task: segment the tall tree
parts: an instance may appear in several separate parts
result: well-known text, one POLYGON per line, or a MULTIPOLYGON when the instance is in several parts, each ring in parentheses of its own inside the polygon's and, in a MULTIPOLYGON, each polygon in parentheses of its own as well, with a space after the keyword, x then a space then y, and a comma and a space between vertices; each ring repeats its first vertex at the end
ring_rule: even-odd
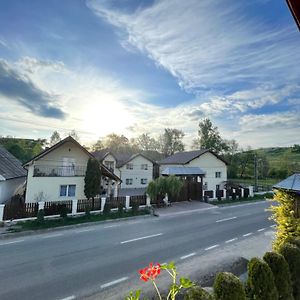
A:
POLYGON ((86 172, 84 180, 85 184, 84 187, 84 191, 85 195, 88 199, 92 198, 92 205, 94 209, 94 197, 99 194, 101 178, 101 174, 100 167, 98 160, 90 158, 89 159, 87 165, 86 172))
POLYGON ((136 143, 138 146, 140 150, 145 151, 155 151, 159 149, 159 143, 147 133, 143 133, 145 134, 142 134, 136 139, 136 143))
POLYGON ((98 151, 104 148, 104 145, 101 139, 98 139, 92 146, 92 151, 98 151))
POLYGON ((132 153, 135 151, 131 148, 133 148, 130 143, 129 139, 123 135, 118 135, 114 133, 107 135, 104 139, 104 145, 105 147, 110 149, 112 152, 121 153, 132 153))
POLYGON ((164 156, 169 156, 174 154, 175 152, 184 151, 184 145, 182 140, 184 136, 184 135, 183 131, 177 129, 171 128, 166 128, 163 133, 160 137, 159 141, 160 145, 160 149, 164 156))
POLYGON ((59 133, 57 132, 59 131, 54 131, 51 136, 50 139, 49 145, 52 146, 56 144, 60 141, 61 141, 61 138, 59 133))
POLYGON ((69 131, 69 136, 70 136, 75 140, 78 142, 79 142, 80 138, 78 133, 77 133, 75 129, 73 129, 70 133, 69 131))
POLYGON ((199 149, 203 148, 208 149, 210 149, 217 153, 225 152, 229 149, 226 143, 221 137, 219 131, 217 127, 213 125, 209 118, 206 118, 199 122, 198 138, 194 141, 194 148, 199 149))

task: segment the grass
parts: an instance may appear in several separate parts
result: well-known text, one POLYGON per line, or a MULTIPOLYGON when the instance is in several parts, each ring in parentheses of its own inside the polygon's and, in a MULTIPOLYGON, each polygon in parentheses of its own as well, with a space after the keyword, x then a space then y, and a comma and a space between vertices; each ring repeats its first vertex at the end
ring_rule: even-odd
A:
MULTIPOLYGON (((93 214, 76 217, 57 218, 53 219, 46 219, 42 222, 38 222, 37 220, 31 220, 23 222, 18 222, 16 227, 18 232, 20 231, 33 230, 53 228, 64 226, 80 224, 84 223, 97 222, 107 220, 132 217, 133 216, 150 214, 149 209, 143 209, 138 211, 138 214, 134 215, 131 211, 125 212, 121 215, 118 214, 118 212, 112 212, 108 215, 98 214, 93 214)), ((14 231, 12 227, 12 231, 14 231)))

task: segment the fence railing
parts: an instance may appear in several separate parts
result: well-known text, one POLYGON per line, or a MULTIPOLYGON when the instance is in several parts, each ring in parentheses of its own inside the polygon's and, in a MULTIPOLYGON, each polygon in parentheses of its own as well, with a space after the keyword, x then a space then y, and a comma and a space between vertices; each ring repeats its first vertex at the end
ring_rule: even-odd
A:
POLYGON ((135 203, 136 203, 141 206, 142 205, 146 205, 146 201, 147 197, 146 195, 141 195, 137 196, 131 196, 130 199, 130 206, 134 205, 132 204, 135 203))
POLYGON ((111 209, 118 208, 118 207, 120 203, 123 204, 124 208, 126 205, 126 196, 121 196, 117 197, 108 197, 106 200, 106 202, 110 204, 110 207, 111 209))
POLYGON ((90 199, 82 199, 78 200, 77 205, 77 212, 86 212, 87 210, 91 211, 96 210, 101 210, 101 198, 95 198, 94 200, 90 199))
POLYGON ((38 203, 13 203, 5 205, 3 215, 3 220, 20 219, 24 218, 35 217, 37 216, 38 208, 38 203))
POLYGON ((72 200, 67 200, 69 201, 49 201, 44 203, 44 212, 45 216, 61 214, 62 210, 66 210, 67 213, 71 213, 72 211, 72 200))
POLYGON ((34 171, 33 176, 36 177, 64 177, 81 176, 85 176, 86 168, 86 166, 58 166, 40 165, 36 165, 38 166, 34 166, 34 171))

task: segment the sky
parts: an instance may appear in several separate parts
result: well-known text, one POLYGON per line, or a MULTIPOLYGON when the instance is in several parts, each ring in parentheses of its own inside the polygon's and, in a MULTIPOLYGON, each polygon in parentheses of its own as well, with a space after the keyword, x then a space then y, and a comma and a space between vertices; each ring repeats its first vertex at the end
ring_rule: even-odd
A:
POLYGON ((180 128, 185 134, 184 140, 188 149, 197 135, 199 121, 209 117, 218 128, 223 138, 236 140, 241 147, 269 147, 299 144, 300 120, 300 34, 284 0, 184 0, 53 0, 49 1, 31 0, 2 0, 0 7, 0 135, 27 138, 49 138, 55 129, 63 136, 74 129, 79 133, 81 143, 88 144, 112 132, 132 138, 146 132, 155 138, 166 128, 180 128))

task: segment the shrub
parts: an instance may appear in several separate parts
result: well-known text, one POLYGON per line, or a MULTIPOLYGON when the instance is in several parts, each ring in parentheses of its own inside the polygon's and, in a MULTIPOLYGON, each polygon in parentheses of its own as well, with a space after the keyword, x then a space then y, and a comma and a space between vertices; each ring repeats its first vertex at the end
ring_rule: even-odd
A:
POLYGON ((120 217, 124 215, 124 204, 123 203, 119 203, 118 206, 118 214, 120 217))
POLYGON ((91 214, 91 209, 89 205, 86 205, 85 208, 85 216, 88 218, 90 218, 91 214))
POLYGON ((214 291, 215 299, 218 300, 244 300, 247 298, 246 297, 243 285, 239 279, 239 278, 232 274, 233 273, 224 272, 220 272, 222 273, 218 273, 215 279, 213 287, 214 291))
POLYGON ((287 242, 292 244, 295 245, 300 249, 300 237, 294 237, 296 238, 291 238, 287 240, 287 242))
POLYGON ((139 204, 137 202, 133 202, 132 205, 132 213, 133 215, 137 215, 139 211, 139 204))
POLYGON ((283 255, 283 256, 287 262, 288 263, 291 276, 292 285, 293 289, 293 295, 295 300, 300 300, 300 251, 297 246, 289 243, 286 243, 279 248, 279 253, 283 255))
POLYGON ((40 209, 42 210, 39 210, 37 214, 37 218, 36 220, 38 224, 43 224, 45 220, 44 217, 44 210, 40 209))
POLYGON ((249 295, 248 295, 250 299, 263 300, 278 300, 278 295, 277 290, 275 285, 273 273, 267 263, 257 258, 252 258, 248 264, 248 283, 247 281, 249 295))
POLYGON ((189 289, 185 295, 184 296, 184 300, 212 300, 214 299, 212 295, 208 292, 202 288, 200 287, 194 287, 190 289, 189 289))
POLYGON ((274 278, 275 283, 278 293, 278 298, 281 300, 293 300, 292 291, 291 275, 290 274, 289 265, 281 254, 274 252, 266 252, 263 258, 266 263, 268 264, 272 271, 274 278))
POLYGON ((68 209, 67 209, 66 205, 61 205, 59 210, 60 214, 60 217, 64 219, 67 218, 68 209))
POLYGON ((103 213, 106 217, 107 216, 110 214, 111 210, 111 205, 110 204, 106 202, 103 209, 103 213))

